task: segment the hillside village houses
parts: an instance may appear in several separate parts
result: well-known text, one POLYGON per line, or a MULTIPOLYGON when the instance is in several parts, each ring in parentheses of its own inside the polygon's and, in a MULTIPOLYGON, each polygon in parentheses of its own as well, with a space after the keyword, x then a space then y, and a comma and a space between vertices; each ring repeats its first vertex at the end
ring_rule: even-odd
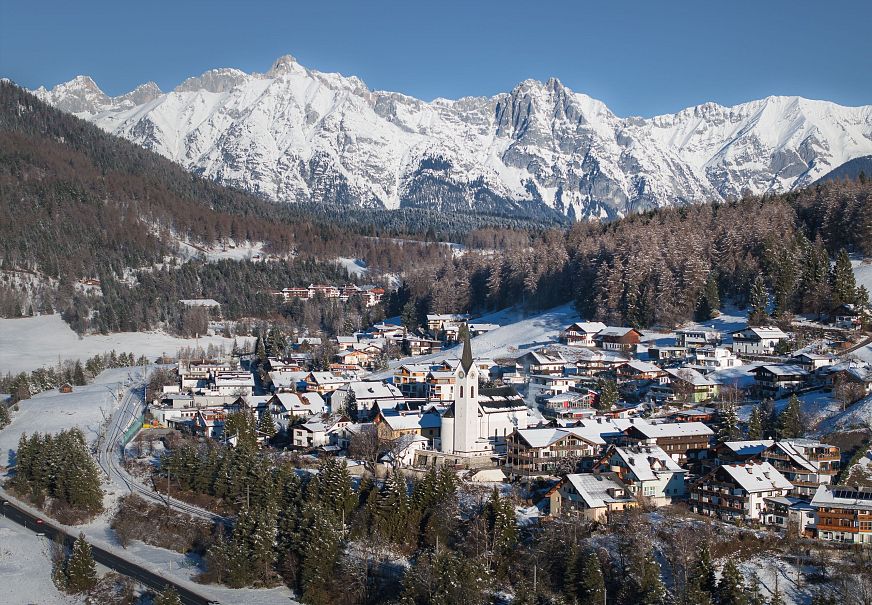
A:
POLYGON ((739 355, 774 355, 779 344, 787 341, 788 337, 781 329, 773 326, 767 326, 763 327, 750 327, 736 331, 731 334, 733 342, 732 347, 733 352, 739 355))
MULTIPOLYGON (((379 460, 391 466, 500 469, 507 480, 550 484, 539 506, 548 515, 579 515, 604 522, 613 513, 644 504, 657 506, 684 502, 692 511, 730 521, 756 523, 781 531, 794 526, 825 540, 859 540, 863 532, 836 531, 833 527, 867 520, 862 493, 851 501, 828 490, 839 469, 840 448, 808 439, 719 441, 716 436, 721 414, 721 387, 736 389, 746 398, 781 397, 797 391, 828 389, 852 379, 864 393, 872 389, 872 372, 867 364, 804 350, 791 357, 775 354, 788 335, 776 328, 749 328, 733 332, 730 339, 710 327, 675 330, 672 339, 596 322, 576 322, 559 331, 559 342, 524 349, 505 359, 475 358, 472 339, 498 328, 493 324, 477 324, 464 315, 429 315, 426 329, 416 331, 388 322, 332 339, 337 353, 329 369, 315 369, 312 348, 324 345, 326 336, 298 337, 285 355, 269 358, 263 386, 236 361, 209 361, 179 365, 179 382, 159 395, 150 413, 164 425, 190 428, 201 435, 233 443, 233 436, 222 435, 227 415, 246 409, 258 418, 268 413, 290 448, 321 455, 347 455, 348 444, 367 427, 373 427, 380 441, 391 444, 379 460), (619 400, 601 410, 600 394, 607 383, 614 383, 619 400), (410 357, 385 369, 387 343, 410 357), (439 352, 445 345, 446 357, 420 364, 414 360, 419 354, 439 352), (366 370, 378 367, 385 379, 375 379, 366 370), (845 500, 844 507, 824 506, 828 501, 845 500), (451 339, 462 340, 452 351, 451 339)), ((334 296, 333 291, 319 290, 317 295, 334 296)))

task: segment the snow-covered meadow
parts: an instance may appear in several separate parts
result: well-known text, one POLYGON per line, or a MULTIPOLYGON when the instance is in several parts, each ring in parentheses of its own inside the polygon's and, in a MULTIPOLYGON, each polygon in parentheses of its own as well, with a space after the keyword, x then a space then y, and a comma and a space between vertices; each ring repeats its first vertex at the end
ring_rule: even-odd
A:
POLYGON ((3 590, 0 596, 0 602, 12 604, 67 605, 75 605, 85 602, 82 598, 63 594, 54 585, 51 578, 51 563, 48 538, 39 536, 4 517, 0 517, 0 576, 3 580, 3 590))
POLYGON ((113 350, 120 352, 132 352, 137 356, 144 355, 152 360, 164 353, 174 355, 179 348, 197 345, 206 348, 211 344, 216 346, 221 345, 228 349, 232 346, 233 339, 217 336, 206 336, 195 340, 180 338, 161 332, 126 332, 103 335, 87 335, 80 338, 58 314, 24 318, 0 319, 0 373, 27 371, 49 365, 54 365, 63 360, 84 360, 92 356, 113 350))

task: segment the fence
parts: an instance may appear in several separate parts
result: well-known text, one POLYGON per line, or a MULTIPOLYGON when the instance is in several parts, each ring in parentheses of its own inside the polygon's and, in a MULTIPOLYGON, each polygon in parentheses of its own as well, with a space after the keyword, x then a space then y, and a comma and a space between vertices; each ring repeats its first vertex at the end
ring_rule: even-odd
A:
POLYGON ((121 445, 124 447, 135 437, 142 428, 144 424, 144 415, 140 415, 133 420, 131 424, 125 432, 122 439, 121 445))

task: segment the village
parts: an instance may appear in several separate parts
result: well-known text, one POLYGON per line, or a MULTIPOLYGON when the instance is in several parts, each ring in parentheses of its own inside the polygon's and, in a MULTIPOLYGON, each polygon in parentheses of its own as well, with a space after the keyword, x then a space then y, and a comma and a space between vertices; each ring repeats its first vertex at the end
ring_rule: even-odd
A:
POLYGON ((605 523, 614 515, 636 507, 683 506, 690 512, 736 524, 787 532, 825 542, 872 544, 872 482, 845 482, 845 452, 824 437, 814 437, 801 403, 820 397, 843 409, 872 394, 872 366, 849 353, 868 342, 869 311, 847 304, 831 313, 831 321, 812 326, 800 321, 793 333, 772 325, 748 326, 727 333, 701 324, 664 333, 579 321, 563 326, 558 339, 510 357, 493 358, 476 356, 476 338, 502 327, 495 323, 478 323, 468 315, 428 314, 426 325, 414 330, 393 321, 380 322, 364 332, 334 337, 329 344, 333 359, 320 358, 328 338, 303 336, 277 346, 273 334, 259 338, 255 350, 222 359, 186 359, 178 362, 160 390, 150 394, 142 435, 168 429, 234 446, 240 436, 224 429, 234 415, 249 416, 261 447, 299 455, 313 466, 325 458, 342 457, 353 474, 411 472, 446 467, 473 481, 514 483, 523 487, 540 521, 569 516, 605 523))

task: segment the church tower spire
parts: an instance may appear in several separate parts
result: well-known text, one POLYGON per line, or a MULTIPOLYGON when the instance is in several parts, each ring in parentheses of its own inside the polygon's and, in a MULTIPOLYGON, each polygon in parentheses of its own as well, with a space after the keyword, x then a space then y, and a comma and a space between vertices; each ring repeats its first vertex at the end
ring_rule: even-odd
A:
POLYGON ((473 364, 472 349, 468 327, 466 331, 465 330, 463 349, 461 359, 461 366, 467 375, 473 364))

